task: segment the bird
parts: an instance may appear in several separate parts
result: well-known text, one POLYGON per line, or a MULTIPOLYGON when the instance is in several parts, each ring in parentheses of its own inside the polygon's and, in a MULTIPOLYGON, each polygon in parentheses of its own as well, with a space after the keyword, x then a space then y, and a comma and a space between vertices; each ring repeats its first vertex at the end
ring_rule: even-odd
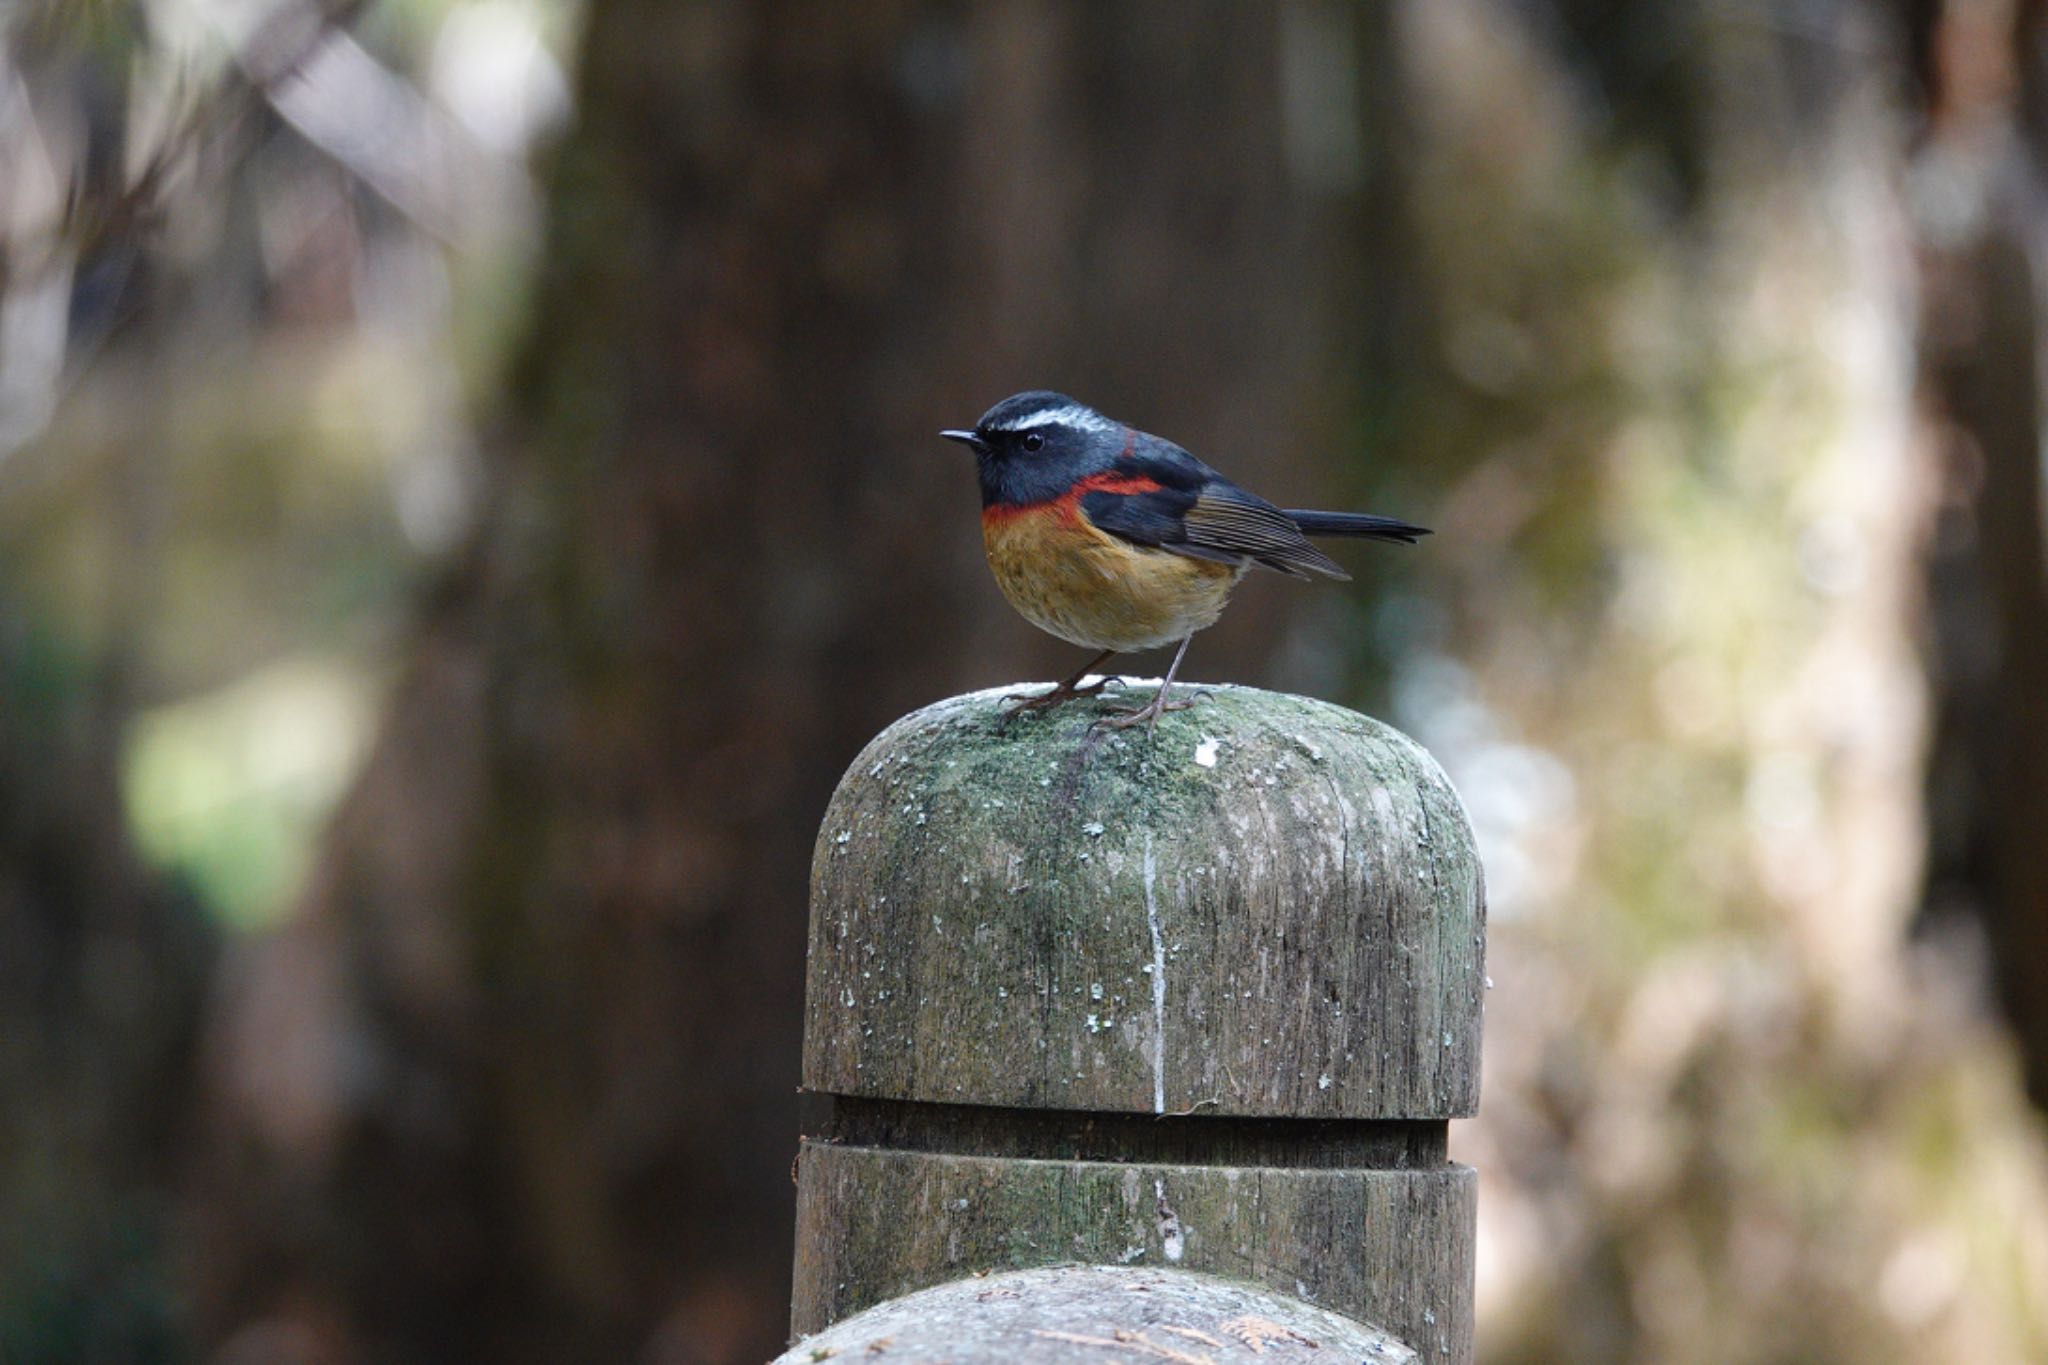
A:
POLYGON ((938 435, 974 450, 981 496, 984 549, 995 579, 1010 604, 1032 624, 1063 640, 1099 653, 1073 675, 1041 695, 1012 697, 1005 719, 1100 693, 1110 678, 1083 685, 1089 674, 1116 655, 1179 643, 1165 679, 1148 704, 1111 711, 1093 724, 1118 729, 1144 725, 1150 734, 1162 714, 1194 704, 1168 697, 1194 634, 1216 622, 1236 584, 1255 566, 1299 578, 1349 579, 1349 575, 1308 539, 1327 535, 1413 545, 1430 530, 1397 518, 1361 513, 1282 509, 1236 484, 1177 444, 1119 421, 1061 393, 1034 389, 1009 396, 988 409, 971 429, 944 429, 938 435))

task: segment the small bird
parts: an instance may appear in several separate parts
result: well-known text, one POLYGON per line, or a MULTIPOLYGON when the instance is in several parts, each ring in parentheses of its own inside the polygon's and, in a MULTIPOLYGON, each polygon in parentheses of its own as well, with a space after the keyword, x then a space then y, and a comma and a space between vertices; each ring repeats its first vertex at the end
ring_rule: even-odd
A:
POLYGON ((1108 679, 1082 687, 1083 678, 1114 655, 1180 642, 1163 684, 1148 705, 1112 713, 1095 724, 1119 728, 1155 725, 1160 714, 1192 705, 1168 696, 1192 635, 1216 622, 1234 586, 1254 564, 1299 578, 1349 576, 1306 538, 1338 535, 1412 545, 1429 530, 1394 518, 1358 513, 1282 510, 1238 486, 1180 446, 1112 419, 1059 392, 1028 391, 1006 398, 984 413, 972 429, 938 433, 975 450, 981 492, 984 545, 992 571, 1006 598, 1027 620, 1055 636, 1099 653, 1071 677, 1043 694, 1020 700, 1006 716, 1100 693, 1108 679))

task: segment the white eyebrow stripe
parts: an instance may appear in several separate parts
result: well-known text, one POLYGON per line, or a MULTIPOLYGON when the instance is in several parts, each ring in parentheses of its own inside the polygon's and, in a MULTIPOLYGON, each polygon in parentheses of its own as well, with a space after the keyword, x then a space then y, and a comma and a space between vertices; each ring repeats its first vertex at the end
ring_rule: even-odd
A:
POLYGON ((1087 407, 1078 405, 1068 405, 1034 412, 989 427, 993 431, 1013 432, 1026 430, 1046 425, 1065 425, 1092 431, 1108 431, 1118 429, 1118 424, 1087 407))

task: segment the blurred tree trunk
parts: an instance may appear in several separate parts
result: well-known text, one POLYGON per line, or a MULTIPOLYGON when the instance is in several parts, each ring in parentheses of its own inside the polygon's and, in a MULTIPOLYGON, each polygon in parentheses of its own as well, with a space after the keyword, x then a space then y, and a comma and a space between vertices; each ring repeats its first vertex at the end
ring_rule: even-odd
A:
POLYGON ((1859 6, 1515 5, 1493 0, 1420 0, 1400 8, 1414 75, 1411 197, 1437 352, 1416 361, 1421 402, 1401 458, 1442 482, 1429 551, 1444 608, 1393 619, 1414 642, 1395 675, 1396 718, 1438 755, 1471 804, 1487 866, 1491 920, 1485 1105, 1452 1145, 1483 1172, 1482 1338, 1497 1361, 2034 1360, 2040 1343, 2029 1301, 1972 1274, 1910 1322, 1896 1310, 1894 1247, 1964 1197, 1996 1204, 1981 1233, 2024 1256, 2031 1196, 1996 1197, 1983 1150, 2014 1130, 1995 1055, 1939 1009, 1937 973, 1901 949, 1918 882, 1923 673, 1913 645, 1926 482, 1909 401, 1916 317, 1899 176, 1890 34, 1859 6), (1955 1157, 1925 1140, 1927 1110, 1957 1136, 1955 1157))
POLYGON ((2048 291, 2042 206, 2048 191, 2048 7, 2033 0, 2016 6, 2004 33, 1970 6, 1909 6, 1929 133, 1919 153, 1931 190, 1923 212, 1926 315, 1921 348, 1923 389, 1949 481, 1943 527, 1928 563, 1936 724, 1929 766, 1929 911, 1973 913, 1987 936, 1992 979, 2020 1046, 2029 1096, 2048 1110, 2048 951, 2048 578, 2048 544, 2044 532, 2040 313, 2048 291))
MULTIPOLYGON (((23 1361, 164 1359, 174 1352, 178 1327, 162 1251, 169 1235, 162 1189, 171 1176, 194 1085, 195 1044, 212 945, 195 906, 145 869, 127 837, 117 775, 117 743, 128 708, 119 661, 99 656, 77 637, 78 618, 48 619, 16 586, 12 555, 0 557, 0 1016, 0 1095, 7 1097, 0 1146, 0 1358, 23 1361)), ((93 606, 73 603, 90 620, 93 606)))
MULTIPOLYGON (((558 156, 540 301, 473 555, 426 615, 376 753, 338 820, 296 923, 242 962, 218 1019, 209 1165, 194 1177, 209 1334, 269 1359, 284 1348, 325 1358, 760 1360, 784 1335, 806 876, 816 819, 841 768, 882 723, 947 689, 1014 678, 1030 637, 986 582, 970 470, 933 435, 1011 390, 1047 383, 1237 442, 1224 458, 1251 479, 1276 476, 1317 432, 1298 430, 1316 346, 1317 220, 1287 190, 1274 10, 1216 5, 1194 24, 1183 8, 597 2, 583 51, 578 124, 558 156)), ((1270 651, 1284 616, 1248 612, 1197 665, 1219 673, 1270 651)), ((1063 668, 1071 651, 1028 645, 1063 668)))
MULTIPOLYGON (((82 470, 30 443, 43 432, 42 363, 66 356, 64 325, 51 326, 32 299, 42 293, 70 326, 93 319, 89 287, 124 269, 118 247, 78 263, 69 246, 0 234, 0 432, 0 1103, 0 1361, 124 1361, 175 1359, 181 1326, 167 1250, 174 1240, 168 1187, 197 1087, 198 1042, 215 943, 196 897, 145 863, 131 836, 121 779, 122 744, 138 705, 137 619, 151 607, 143 585, 153 564, 162 486, 148 452, 123 450, 82 470), (50 572, 60 558, 81 572, 50 572)), ((106 54, 37 46, 31 26, 0 34, 0 78, 10 119, 63 127, 79 160, 78 196, 89 203, 109 167, 120 166, 132 111, 106 54)), ((20 195, 22 139, 0 136, 1 196, 20 195)))

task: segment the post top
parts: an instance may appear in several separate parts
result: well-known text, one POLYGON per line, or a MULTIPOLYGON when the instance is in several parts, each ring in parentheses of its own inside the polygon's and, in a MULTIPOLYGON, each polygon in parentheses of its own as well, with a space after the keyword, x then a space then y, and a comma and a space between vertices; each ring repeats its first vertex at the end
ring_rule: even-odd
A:
POLYGON ((1128 1356, 1217 1364, 1337 1361, 1371 1365, 1404 1365, 1417 1359, 1415 1351, 1380 1330, 1291 1298, 1199 1274, 1176 1270, 1067 1266, 956 1280, 877 1305, 793 1345, 773 1365, 804 1365, 823 1360, 866 1360, 875 1352, 915 1359, 943 1359, 965 1365, 1028 1360, 1046 1365, 1094 1365, 1128 1356))
POLYGON ((1385 725, 1324 701, 1222 685, 1192 709, 1163 716, 1154 735, 1090 731, 1100 701, 1003 722, 999 689, 946 700, 892 724, 856 760, 832 798, 814 854, 804 1084, 814 1090, 879 1098, 1053 1109, 1332 1118, 1449 1118, 1476 1107, 1484 916, 1479 867, 1467 818, 1442 770, 1418 744, 1385 725))

